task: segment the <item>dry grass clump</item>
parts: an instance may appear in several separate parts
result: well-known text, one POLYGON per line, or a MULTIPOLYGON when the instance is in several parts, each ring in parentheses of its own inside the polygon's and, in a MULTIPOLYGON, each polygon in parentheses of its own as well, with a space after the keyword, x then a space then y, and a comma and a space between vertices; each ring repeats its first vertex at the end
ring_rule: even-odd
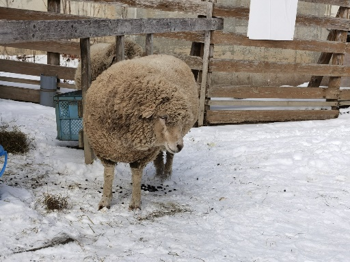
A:
POLYGON ((54 195, 46 193, 44 193, 43 203, 45 207, 45 209, 49 211, 58 210, 58 211, 61 210, 66 209, 68 206, 68 197, 63 197, 58 195, 54 195))
POLYGON ((25 134, 16 127, 12 128, 12 130, 8 130, 8 126, 0 126, 0 143, 3 147, 6 152, 8 153, 17 154, 21 154, 26 153, 29 151, 29 147, 30 143, 28 138, 26 134, 25 134))

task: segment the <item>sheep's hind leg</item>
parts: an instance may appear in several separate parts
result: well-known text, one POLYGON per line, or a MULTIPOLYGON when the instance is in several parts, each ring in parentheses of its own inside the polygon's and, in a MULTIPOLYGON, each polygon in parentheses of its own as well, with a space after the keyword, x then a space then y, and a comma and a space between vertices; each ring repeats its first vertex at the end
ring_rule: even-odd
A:
POLYGON ((154 165, 156 169, 156 176, 158 177, 162 177, 163 175, 164 169, 163 152, 164 151, 160 151, 157 156, 155 160, 154 161, 154 165))
POLYGON ((143 171, 143 166, 136 162, 130 164, 132 175, 132 198, 129 207, 130 210, 141 209, 141 183, 143 171))
POLYGON ((99 202, 98 209, 99 210, 105 207, 110 208, 110 206, 112 199, 112 188, 114 177, 114 175, 115 163, 114 163, 110 161, 106 161, 102 160, 102 162, 104 166, 104 176, 103 195, 101 201, 99 202))

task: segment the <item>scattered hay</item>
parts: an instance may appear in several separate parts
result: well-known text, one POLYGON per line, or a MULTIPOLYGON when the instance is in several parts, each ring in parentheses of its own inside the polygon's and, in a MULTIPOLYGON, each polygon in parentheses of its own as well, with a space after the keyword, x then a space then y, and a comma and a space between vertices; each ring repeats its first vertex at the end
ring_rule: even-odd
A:
POLYGON ((157 210, 147 215, 142 217, 138 217, 138 220, 141 221, 148 220, 153 221, 157 218, 163 217, 166 216, 172 216, 181 213, 185 213, 190 212, 190 210, 186 208, 182 207, 175 203, 170 202, 168 203, 158 203, 159 207, 159 210, 157 210))
POLYGON ((50 211, 57 210, 59 211, 60 210, 66 209, 68 206, 68 197, 63 197, 58 195, 53 195, 46 193, 44 193, 43 204, 44 205, 46 210, 50 211))
POLYGON ((28 153, 29 149, 30 142, 26 134, 25 134, 16 127, 15 127, 11 130, 6 130, 9 128, 6 126, 0 126, 0 143, 3 147, 7 153, 18 154, 28 153))

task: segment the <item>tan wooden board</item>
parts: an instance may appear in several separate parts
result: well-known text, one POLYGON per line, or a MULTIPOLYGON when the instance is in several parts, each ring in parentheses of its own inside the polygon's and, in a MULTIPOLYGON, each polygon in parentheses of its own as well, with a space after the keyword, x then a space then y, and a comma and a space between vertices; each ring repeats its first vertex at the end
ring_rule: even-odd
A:
POLYGON ((207 123, 211 125, 216 124, 229 124, 248 123, 271 122, 297 121, 306 120, 322 120, 336 118, 339 114, 339 110, 249 110, 239 111, 231 110, 213 111, 209 110, 206 115, 206 119, 207 123))
POLYGON ((212 40, 213 44, 218 45, 239 45, 253 47, 276 48, 284 49, 297 50, 312 51, 316 52, 337 53, 350 53, 350 43, 346 43, 330 41, 326 41, 306 40, 295 39, 292 41, 277 41, 255 40, 251 40, 245 35, 233 33, 225 33, 218 31, 214 31, 212 40))
POLYGON ((258 101, 236 100, 231 100, 233 101, 225 100, 210 100, 207 104, 211 106, 215 106, 236 107, 325 107, 338 106, 338 102, 336 101, 331 102, 321 101, 258 101))
POLYGON ((185 32, 215 30, 219 30, 223 29, 223 19, 213 18, 156 18, 152 19, 93 19, 71 20, 24 21, 16 21, 0 20, 0 44, 40 41, 70 39, 91 37, 112 36, 130 34, 143 34, 173 32, 185 32))
POLYGON ((163 11, 178 12, 182 12, 198 14, 206 14, 206 3, 198 0, 91 0, 97 2, 120 3, 133 7, 151 9, 155 9, 163 11))
POLYGON ((40 101, 40 90, 38 89, 31 89, 8 86, 6 86, 0 85, 0 98, 4 99, 8 99, 20 101, 30 102, 39 103, 40 101))
MULTIPOLYGON (((208 97, 221 97, 244 98, 277 98, 300 99, 338 99, 339 91, 333 89, 323 88, 316 88, 294 87, 269 87, 239 86, 211 86, 208 91, 208 97)), ((350 91, 349 96, 350 98, 350 91)))
POLYGON ((310 75, 337 76, 350 76, 350 67, 348 66, 325 65, 317 64, 286 63, 278 62, 256 61, 237 60, 227 59, 212 59, 210 63, 210 67, 211 71, 222 72, 235 72, 258 73, 295 74, 310 75))
POLYGON ((35 75, 39 76, 42 74, 49 76, 56 76, 61 79, 67 79, 71 80, 74 79, 74 75, 76 70, 76 68, 56 66, 51 65, 41 64, 26 62, 13 61, 13 60, 0 59, 0 71, 20 74, 31 75, 35 75))
POLYGON ((6 46, 16 48, 26 49, 33 50, 37 50, 49 52, 56 52, 62 54, 67 54, 71 55, 80 56, 79 42, 67 41, 61 40, 63 41, 44 41, 36 42, 18 43, 6 44, 2 46, 6 46))

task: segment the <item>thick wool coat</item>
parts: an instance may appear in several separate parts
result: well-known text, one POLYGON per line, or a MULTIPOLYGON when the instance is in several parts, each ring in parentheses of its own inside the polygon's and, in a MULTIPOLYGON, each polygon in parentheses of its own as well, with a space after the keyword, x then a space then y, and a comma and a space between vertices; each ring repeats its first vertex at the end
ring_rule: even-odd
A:
POLYGON ((159 116, 167 115, 167 126, 181 126, 183 137, 197 121, 199 104, 198 95, 198 87, 189 66, 180 59, 167 55, 153 55, 145 57, 122 61, 113 65, 102 73, 92 84, 87 93, 84 115, 84 129, 88 137, 89 141, 97 156, 103 160, 131 163, 136 162, 144 165, 155 158, 161 148, 155 145, 156 137, 154 130, 155 122, 159 120, 159 116))

